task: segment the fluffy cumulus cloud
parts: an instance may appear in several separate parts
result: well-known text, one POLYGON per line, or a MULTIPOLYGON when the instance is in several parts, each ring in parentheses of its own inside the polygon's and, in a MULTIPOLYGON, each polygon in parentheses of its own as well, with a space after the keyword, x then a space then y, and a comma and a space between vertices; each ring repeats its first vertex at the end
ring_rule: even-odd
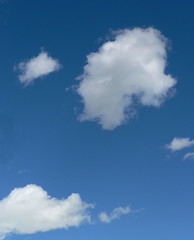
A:
POLYGON ((11 233, 24 234, 31 234, 40 231, 44 232, 49 230, 62 228, 67 229, 73 226, 78 226, 84 222, 90 222, 90 216, 87 209, 93 207, 93 205, 83 202, 78 194, 74 193, 69 196, 68 198, 59 200, 60 199, 52 198, 42 188, 36 185, 28 185, 22 188, 16 188, 5 198, 0 201, 0 239, 2 239, 6 236, 11 233))
POLYGON ((173 141, 165 146, 172 151, 175 151, 180 150, 184 148, 189 147, 193 145, 194 145, 194 140, 190 140, 190 138, 182 138, 176 137, 172 140, 173 141))
POLYGON ((144 106, 151 106, 158 107, 168 98, 170 91, 177 81, 170 75, 165 73, 165 69, 167 62, 167 55, 166 51, 167 45, 167 39, 157 30, 153 28, 141 29, 143 28, 135 28, 131 30, 127 29, 116 32, 114 40, 106 42, 101 46, 97 52, 91 53, 87 56, 87 63, 84 67, 84 71, 82 75, 77 78, 81 81, 77 91, 83 99, 84 109, 80 117, 80 120, 89 120, 98 121, 104 129, 113 129, 127 121, 127 119, 134 115, 134 109, 137 103, 144 106))
POLYGON ((59 60, 54 59, 50 56, 49 56, 47 52, 43 51, 41 51, 39 55, 28 60, 23 62, 19 63, 18 68, 21 73, 19 76, 19 80, 22 84, 27 85, 31 84, 34 80, 35 79, 40 77, 45 76, 51 73, 52 72, 59 70, 61 67, 61 66, 58 61, 59 60))
POLYGON ((110 216, 109 214, 108 216, 106 212, 101 212, 99 215, 100 222, 101 221, 105 223, 110 223, 112 220, 120 218, 120 216, 124 214, 128 214, 131 210, 129 206, 125 207, 126 208, 120 207, 116 208, 111 212, 110 216))
POLYGON ((193 161, 194 157, 194 152, 189 152, 185 154, 183 160, 190 159, 192 159, 193 161))

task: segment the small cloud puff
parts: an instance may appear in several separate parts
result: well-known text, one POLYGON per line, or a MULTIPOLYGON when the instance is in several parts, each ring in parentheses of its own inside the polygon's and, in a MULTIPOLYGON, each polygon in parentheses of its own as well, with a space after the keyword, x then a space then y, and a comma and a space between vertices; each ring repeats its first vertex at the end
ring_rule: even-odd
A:
POLYGON ((82 97, 84 105, 84 109, 80 119, 81 121, 88 120, 96 121, 101 125, 103 129, 107 129, 111 130, 124 123, 130 118, 134 116, 134 110, 136 103, 145 106, 151 106, 158 107, 168 98, 173 86, 176 84, 176 80, 170 75, 165 73, 165 69, 167 62, 167 55, 166 51, 167 45, 167 39, 157 30, 153 28, 141 29, 143 28, 135 28, 131 30, 127 29, 116 32, 114 40, 105 42, 96 52, 90 53, 87 57, 87 63, 84 67, 84 71, 82 75, 78 77, 80 84, 78 88, 78 94, 82 97))
POLYGON ((109 216, 108 216, 106 212, 102 212, 99 214, 99 218, 101 222, 108 223, 110 223, 112 220, 120 218, 120 216, 124 214, 129 214, 127 213, 131 212, 131 210, 129 206, 128 206, 124 208, 123 207, 119 207, 114 209, 109 216))
POLYGON ((194 152, 189 152, 185 154, 183 158, 183 160, 190 159, 194 159, 194 152))
POLYGON ((23 62, 19 63, 18 68, 21 73, 19 76, 19 81, 26 86, 32 83, 33 83, 34 79, 45 76, 51 73, 60 69, 62 67, 61 66, 58 61, 59 60, 54 59, 50 56, 49 56, 47 52, 43 51, 41 51, 39 55, 28 60, 23 62))
POLYGON ((75 226, 77 227, 84 222, 90 222, 90 216, 86 209, 93 207, 93 205, 85 203, 81 200, 80 195, 75 193, 71 194, 68 198, 59 200, 60 199, 52 198, 39 186, 35 185, 28 185, 22 188, 16 188, 5 198, 0 201, 0 239, 2 239, 11 233, 24 234, 30 234, 35 233, 40 231, 43 232, 55 229, 67 229, 70 227, 75 226))
POLYGON ((167 148, 171 150, 171 151, 175 151, 180 150, 184 148, 189 147, 193 145, 194 145, 194 140, 190 140, 190 138, 184 138, 174 137, 174 138, 171 143, 167 144, 166 147, 167 148))

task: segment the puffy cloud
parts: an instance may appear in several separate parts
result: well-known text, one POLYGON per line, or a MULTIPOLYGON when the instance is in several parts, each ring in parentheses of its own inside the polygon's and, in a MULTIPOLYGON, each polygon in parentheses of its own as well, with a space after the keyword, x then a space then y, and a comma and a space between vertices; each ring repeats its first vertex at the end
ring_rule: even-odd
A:
POLYGON ((100 222, 101 221, 106 223, 110 223, 113 220, 119 218, 120 218, 120 216, 124 214, 128 214, 131 210, 129 206, 128 206, 124 208, 123 207, 119 207, 114 209, 109 216, 108 216, 106 212, 101 212, 99 215, 100 222))
POLYGON ((116 32, 114 40, 105 42, 96 52, 90 53, 87 57, 87 63, 84 67, 83 75, 79 76, 80 84, 78 88, 78 92, 83 99, 84 109, 79 120, 91 120, 99 122, 104 129, 112 129, 126 122, 128 118, 133 117, 134 113, 134 108, 137 103, 144 106, 151 106, 158 107, 169 97, 170 91, 177 81, 169 75, 165 73, 165 69, 167 62, 167 56, 166 52, 167 44, 167 39, 157 30, 153 28, 141 29, 143 28, 135 28, 131 30, 127 29, 116 32))
POLYGON ((31 84, 34 80, 35 79, 40 77, 45 76, 51 73, 52 72, 59 70, 61 67, 61 66, 58 61, 59 60, 54 59, 50 56, 49 56, 47 52, 41 51, 39 55, 37 57, 33 57, 33 58, 26 61, 22 62, 18 65, 18 69, 19 69, 21 73, 19 76, 19 81, 26 86, 27 85, 31 84))
POLYGON ((194 159, 194 152, 189 152, 185 154, 183 160, 190 159, 194 159))
POLYGON ((69 196, 68 198, 59 200, 60 199, 52 198, 42 188, 36 185, 28 185, 22 188, 16 188, 5 198, 0 201, 0 239, 2 239, 7 235, 11 233, 24 234, 31 234, 40 231, 44 232, 49 230, 62 228, 67 229, 73 226, 78 226, 84 222, 90 222, 90 216, 87 211, 87 209, 93 207, 93 205, 83 202, 78 194, 74 193, 69 196))
POLYGON ((172 141, 172 142, 166 145, 167 148, 173 151, 181 150, 181 149, 192 146, 193 144, 194 146, 194 140, 190 140, 189 138, 183 138, 175 137, 172 141))

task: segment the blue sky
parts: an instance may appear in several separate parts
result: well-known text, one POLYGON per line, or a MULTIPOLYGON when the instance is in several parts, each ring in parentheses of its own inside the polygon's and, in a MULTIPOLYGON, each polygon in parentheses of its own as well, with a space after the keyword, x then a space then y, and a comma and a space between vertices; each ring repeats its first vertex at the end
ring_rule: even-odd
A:
POLYGON ((64 1, 60 0, 50 1, 42 0, 36 1, 6 0, 0 2, 0 29, 1 33, 0 56, 0 183, 0 239, 67 239, 71 239, 152 240, 192 240, 194 236, 193 224, 194 218, 193 191, 194 157, 194 133, 193 129, 194 117, 193 107, 194 101, 193 87, 194 25, 192 1, 105 1, 64 1))

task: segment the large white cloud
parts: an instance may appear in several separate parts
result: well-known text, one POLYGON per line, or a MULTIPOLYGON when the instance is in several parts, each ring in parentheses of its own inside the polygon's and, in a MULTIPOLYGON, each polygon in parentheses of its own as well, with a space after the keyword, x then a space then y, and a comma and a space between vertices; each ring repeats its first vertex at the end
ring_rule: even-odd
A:
POLYGON ((28 60, 20 63, 18 66, 18 67, 21 72, 21 73, 19 76, 19 80, 22 84, 27 85, 31 84, 34 80, 35 79, 40 77, 45 76, 51 73, 52 72, 59 70, 61 67, 61 66, 58 61, 59 60, 54 59, 50 56, 49 56, 47 52, 41 51, 39 55, 28 60))
POLYGON ((36 185, 28 185, 22 188, 16 188, 5 198, 0 201, 0 239, 2 239, 7 235, 11 233, 26 234, 31 234, 40 231, 44 232, 49 230, 61 228, 67 229, 72 226, 78 226, 85 221, 90 223, 90 216, 87 209, 93 207, 93 205, 83 202, 78 194, 74 193, 70 195, 67 199, 60 199, 52 198, 40 187, 36 185))
POLYGON ((131 30, 127 29, 119 31, 115 34, 115 39, 104 43, 96 53, 90 53, 87 57, 87 63, 84 67, 84 74, 78 77, 81 81, 77 91, 82 97, 84 105, 84 109, 82 114, 80 117, 81 120, 94 120, 99 122, 104 129, 112 129, 124 123, 128 118, 132 117, 135 103, 138 103, 144 106, 151 106, 158 107, 168 98, 169 92, 176 83, 176 80, 168 74, 165 74, 165 69, 167 62, 167 53, 166 55, 167 40, 159 31, 153 28, 141 29, 143 28, 135 28, 131 30))
POLYGON ((166 147, 171 150, 174 151, 180 150, 184 148, 189 147, 193 145, 194 145, 194 140, 190 140, 190 138, 184 138, 174 137, 174 138, 171 143, 167 144, 166 147))
POLYGON ((109 214, 108 216, 106 212, 101 212, 99 215, 100 222, 101 221, 105 223, 110 223, 112 220, 120 218, 120 216, 124 214, 128 214, 131 210, 129 206, 125 207, 126 208, 120 207, 116 208, 111 212, 110 216, 109 214))

